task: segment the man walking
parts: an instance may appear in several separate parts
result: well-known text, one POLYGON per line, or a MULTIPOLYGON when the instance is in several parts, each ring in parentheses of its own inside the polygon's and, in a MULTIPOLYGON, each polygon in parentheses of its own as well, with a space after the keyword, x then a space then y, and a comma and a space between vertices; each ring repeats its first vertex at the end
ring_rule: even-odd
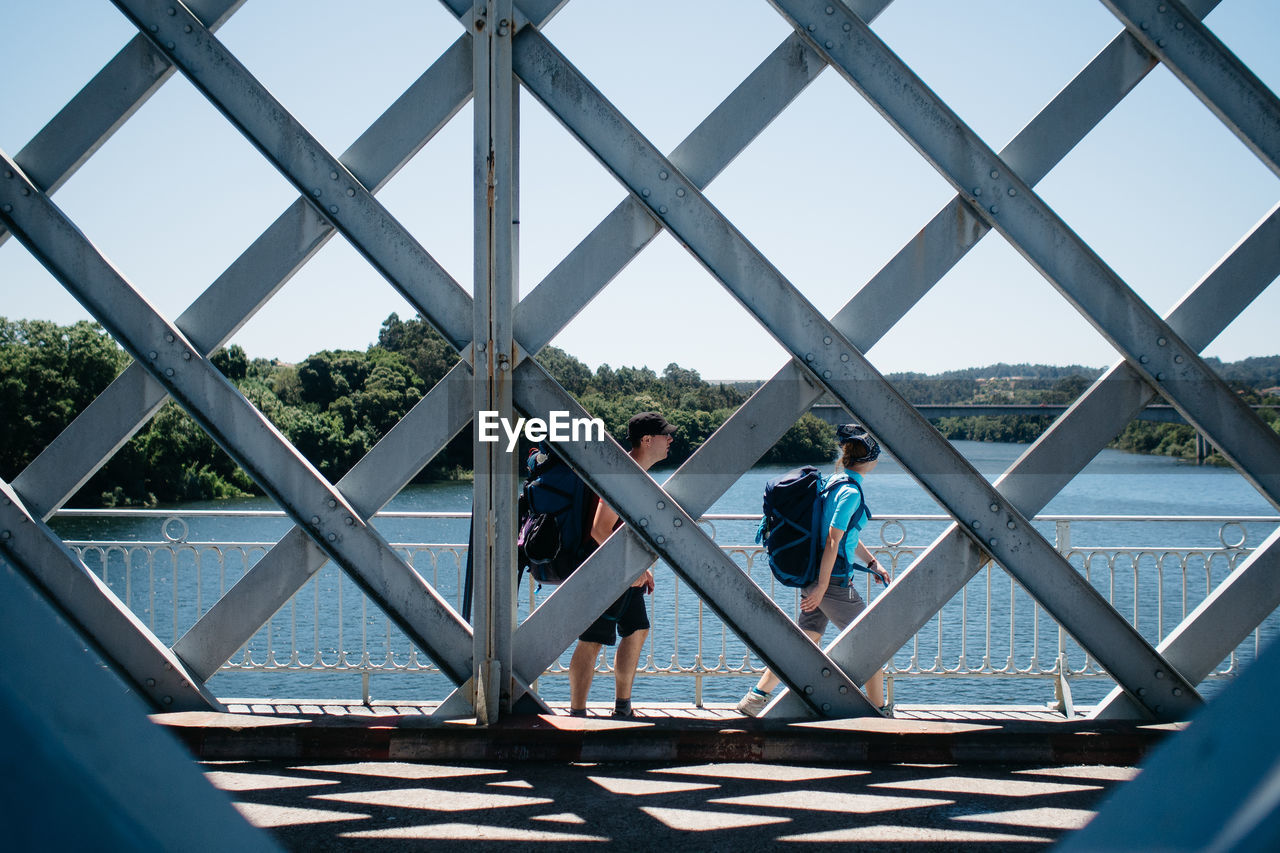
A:
MULTIPOLYGON (((580 636, 569 666, 570 695, 570 713, 574 716, 586 716, 586 703, 595 671, 595 664, 603 645, 618 645, 614 660, 615 700, 614 718, 629 718, 634 716, 631 706, 631 692, 641 651, 650 627, 644 597, 654 590, 654 576, 650 568, 635 581, 629 589, 580 636)), ((667 457, 676 429, 656 412, 641 412, 630 419, 628 426, 629 455, 645 471, 667 457)), ((591 533, 597 545, 602 544, 620 524, 618 514, 602 500, 598 503, 591 533)))

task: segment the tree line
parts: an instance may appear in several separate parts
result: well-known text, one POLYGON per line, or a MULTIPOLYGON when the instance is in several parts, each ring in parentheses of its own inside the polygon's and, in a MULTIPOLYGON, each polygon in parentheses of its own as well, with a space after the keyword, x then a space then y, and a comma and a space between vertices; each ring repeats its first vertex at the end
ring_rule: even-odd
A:
MULTIPOLYGON (((404 322, 394 313, 381 325, 376 342, 364 350, 322 350, 295 364, 248 356, 238 344, 215 352, 210 361, 331 481, 338 480, 458 362, 457 354, 431 326, 417 318, 404 322)), ((48 321, 0 319, 0 411, 6 439, 0 446, 0 477, 11 481, 129 364, 130 358, 98 324, 84 321, 63 327, 48 321)), ((259 493, 256 485, 175 403, 166 403, 71 499, 76 506, 128 506, 234 497, 259 493)), ((684 462, 747 399, 755 384, 707 382, 695 371, 671 363, 659 374, 647 367, 590 367, 564 351, 550 346, 535 357, 616 438, 625 442, 626 421, 638 410, 659 410, 679 429, 668 464, 684 462)), ((1070 404, 1099 376, 1100 369, 1003 364, 933 375, 905 373, 887 377, 911 403, 1070 404)), ((934 423, 947 438, 1028 443, 1049 425, 1049 417, 984 416, 939 419, 934 423)), ((766 464, 808 464, 830 455, 834 437, 832 426, 807 413, 761 459, 766 464)), ((1190 426, 1134 421, 1112 444, 1120 449, 1195 458, 1195 434, 1190 426)), ((1280 355, 1227 364, 1209 360, 1248 403, 1278 402, 1262 392, 1280 385, 1280 355)), ((415 476, 414 482, 470 477, 472 433, 464 431, 415 476)), ((1262 414, 1280 431, 1280 418, 1271 410, 1262 414)))

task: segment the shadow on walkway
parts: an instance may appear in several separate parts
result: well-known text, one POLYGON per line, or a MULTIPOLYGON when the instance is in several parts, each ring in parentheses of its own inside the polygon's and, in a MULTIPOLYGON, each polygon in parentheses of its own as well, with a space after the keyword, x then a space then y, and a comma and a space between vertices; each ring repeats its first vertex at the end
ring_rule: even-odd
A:
POLYGON ((871 764, 861 767, 755 763, 558 763, 540 762, 451 764, 380 761, 351 763, 276 761, 205 761, 202 766, 214 785, 228 792, 244 815, 290 850, 404 850, 440 846, 447 850, 525 851, 616 846, 631 851, 806 849, 813 846, 854 844, 874 850, 1042 850, 1087 822, 1109 792, 1138 772, 1130 768, 1101 765, 1075 767, 871 764))

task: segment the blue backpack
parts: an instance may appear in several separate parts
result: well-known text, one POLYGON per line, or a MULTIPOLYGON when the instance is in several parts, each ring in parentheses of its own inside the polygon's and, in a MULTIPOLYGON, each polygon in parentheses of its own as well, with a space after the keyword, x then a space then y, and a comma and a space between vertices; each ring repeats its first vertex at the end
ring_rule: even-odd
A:
POLYGON ((538 584, 559 585, 596 549, 590 532, 598 499, 571 467, 547 447, 534 446, 526 459, 527 476, 519 499, 517 548, 519 572, 527 570, 538 584))
MULTIPOLYGON (((763 517, 756 535, 756 543, 763 544, 773 576, 782 584, 794 587, 805 587, 816 581, 828 531, 821 529, 824 501, 829 493, 845 482, 861 492, 858 482, 841 475, 824 478, 814 466, 803 466, 766 483, 763 499, 763 517)), ((871 516, 864 499, 850 521, 850 529, 871 516)))

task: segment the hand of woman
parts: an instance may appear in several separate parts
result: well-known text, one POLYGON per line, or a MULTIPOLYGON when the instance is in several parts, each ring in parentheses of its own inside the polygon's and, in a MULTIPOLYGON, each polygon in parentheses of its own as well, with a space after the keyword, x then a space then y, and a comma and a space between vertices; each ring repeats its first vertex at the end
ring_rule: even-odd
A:
POLYGON ((816 585, 805 592, 800 603, 801 610, 805 612, 811 612, 817 609, 826 591, 827 585, 816 585))
POLYGON ((891 580, 891 574, 879 564, 878 559, 873 557, 868 567, 873 574, 882 582, 880 583, 887 585, 891 580))
POLYGON ((654 590, 655 586, 654 576, 651 568, 638 578, 631 586, 633 587, 642 588, 645 594, 652 594, 654 590))

